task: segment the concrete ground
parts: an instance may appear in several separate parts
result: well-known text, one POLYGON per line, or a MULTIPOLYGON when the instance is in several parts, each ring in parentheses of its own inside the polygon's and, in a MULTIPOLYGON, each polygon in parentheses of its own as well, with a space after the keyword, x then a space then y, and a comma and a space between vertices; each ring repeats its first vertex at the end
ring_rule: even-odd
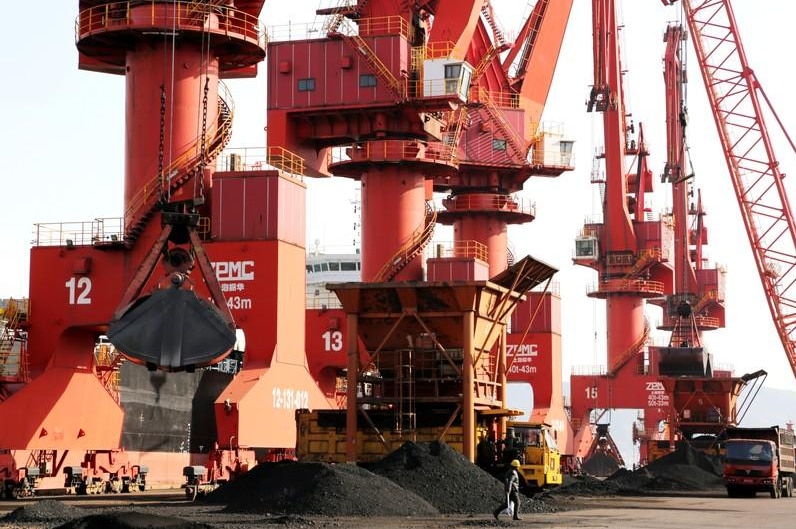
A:
MULTIPOLYGON (((178 527, 208 527, 220 529, 249 529, 253 527, 314 528, 447 529, 482 527, 611 528, 627 528, 698 527, 702 529, 725 529, 729 527, 751 527, 763 529, 791 526, 796 514, 796 498, 773 499, 761 493, 750 499, 730 499, 719 491, 694 495, 681 494, 665 496, 629 497, 616 496, 600 497, 569 496, 550 499, 560 509, 558 513, 524 514, 521 521, 512 521, 505 517, 496 522, 491 515, 450 515, 412 518, 400 517, 369 518, 262 515, 224 513, 223 508, 187 502, 182 491, 148 491, 144 493, 126 495, 46 498, 84 511, 86 515, 98 513, 113 513, 120 522, 112 527, 105 525, 103 529, 138 527, 136 512, 178 518, 186 522, 178 527)), ((0 502, 0 529, 51 529, 64 524, 66 520, 12 521, 3 516, 22 505, 31 508, 37 499, 0 502)), ((172 526, 172 522, 164 519, 163 527, 172 526)), ((95 526, 83 524, 88 529, 95 526)))

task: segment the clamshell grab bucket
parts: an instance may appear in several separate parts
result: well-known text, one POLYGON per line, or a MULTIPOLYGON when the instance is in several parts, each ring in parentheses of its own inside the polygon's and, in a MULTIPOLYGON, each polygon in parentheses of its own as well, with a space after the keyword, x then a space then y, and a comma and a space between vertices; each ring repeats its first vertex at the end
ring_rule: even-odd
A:
POLYGON ((139 298, 119 319, 111 323, 107 335, 115 347, 131 360, 155 368, 168 371, 190 370, 216 363, 230 352, 236 340, 236 334, 217 308, 209 302, 200 298, 191 290, 176 288, 167 288, 154 291, 151 295, 139 298))

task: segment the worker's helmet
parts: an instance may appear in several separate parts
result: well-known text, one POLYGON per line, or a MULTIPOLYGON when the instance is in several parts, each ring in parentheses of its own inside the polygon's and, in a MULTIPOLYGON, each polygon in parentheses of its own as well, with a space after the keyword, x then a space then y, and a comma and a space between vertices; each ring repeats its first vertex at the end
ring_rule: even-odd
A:
POLYGON ((520 461, 516 459, 515 459, 511 461, 510 466, 515 468, 519 468, 521 465, 520 461))

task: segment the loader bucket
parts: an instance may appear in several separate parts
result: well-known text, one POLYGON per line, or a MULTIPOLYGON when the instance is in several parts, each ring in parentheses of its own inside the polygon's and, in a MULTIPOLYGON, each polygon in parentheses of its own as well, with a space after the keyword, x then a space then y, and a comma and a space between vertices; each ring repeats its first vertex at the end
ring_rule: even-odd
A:
POLYGON ((217 363, 230 352, 236 340, 235 330, 226 323, 220 312, 213 304, 200 298, 191 290, 168 288, 154 291, 151 295, 140 298, 118 319, 110 324, 107 336, 118 350, 132 361, 152 368, 168 371, 182 371, 217 363))

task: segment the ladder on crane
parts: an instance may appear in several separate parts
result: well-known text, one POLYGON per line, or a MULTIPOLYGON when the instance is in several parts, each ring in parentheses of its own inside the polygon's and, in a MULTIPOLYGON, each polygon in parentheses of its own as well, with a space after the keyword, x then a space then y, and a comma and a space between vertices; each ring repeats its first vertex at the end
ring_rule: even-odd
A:
MULTIPOLYGON (((157 210, 160 196, 162 191, 160 182, 161 176, 157 175, 146 185, 141 187, 140 191, 130 200, 124 217, 126 224, 124 236, 125 244, 129 245, 136 241, 148 222, 154 215, 157 210)), ((168 176, 168 187, 170 192, 176 191, 200 170, 202 154, 198 152, 198 146, 202 140, 200 136, 195 143, 187 149, 163 170, 164 175, 168 176)), ((212 160, 221 152, 230 140, 232 133, 233 110, 231 99, 218 98, 219 111, 218 120, 214 127, 207 131, 209 138, 206 159, 212 160)), ((221 82, 218 87, 223 87, 221 82)))
POLYGON ((432 239, 437 217, 437 211, 428 203, 426 203, 426 215, 423 222, 406 242, 382 267, 372 280, 372 282, 385 282, 390 281, 417 256, 422 252, 432 239))
POLYGON ((526 165, 527 149, 524 145, 525 143, 513 126, 507 121, 503 113, 497 108, 499 103, 495 101, 497 95, 497 99, 503 94, 490 94, 487 90, 479 89, 479 99, 485 109, 492 120, 503 133, 506 141, 512 152, 510 159, 519 165, 526 165))

